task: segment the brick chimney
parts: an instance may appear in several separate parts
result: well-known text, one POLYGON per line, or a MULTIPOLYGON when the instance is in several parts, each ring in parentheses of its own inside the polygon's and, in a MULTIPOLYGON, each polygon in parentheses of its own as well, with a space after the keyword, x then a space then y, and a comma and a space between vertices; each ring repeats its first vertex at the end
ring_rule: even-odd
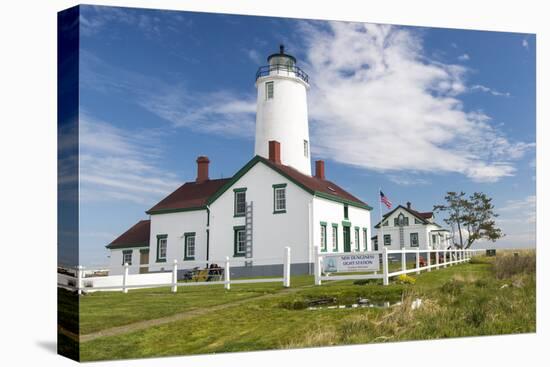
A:
POLYGON ((411 202, 407 202, 406 205, 407 205, 407 209, 411 209, 411 202))
POLYGON ((196 182, 199 183, 209 180, 209 164, 210 162, 207 156, 199 156, 196 161, 197 163, 197 175, 196 182))
POLYGON ((280 164, 281 164, 281 159, 280 144, 278 141, 272 140, 273 141, 269 141, 269 160, 275 163, 280 164))
POLYGON ((325 162, 322 160, 317 160, 315 163, 315 177, 319 179, 324 180, 325 178, 325 162))

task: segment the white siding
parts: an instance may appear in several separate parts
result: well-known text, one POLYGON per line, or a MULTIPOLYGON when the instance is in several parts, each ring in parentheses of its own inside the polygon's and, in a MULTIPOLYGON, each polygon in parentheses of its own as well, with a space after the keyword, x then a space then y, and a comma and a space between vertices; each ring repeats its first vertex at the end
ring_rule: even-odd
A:
POLYGON ((259 162, 218 198, 211 204, 210 231, 210 251, 212 261, 222 261, 227 256, 234 259, 245 259, 241 257, 234 257, 234 226, 245 226, 245 217, 234 217, 234 188, 246 188, 246 203, 253 202, 253 263, 257 265, 264 264, 278 264, 282 262, 284 247, 289 246, 292 254, 291 258, 293 263, 303 263, 309 261, 308 243, 309 239, 309 205, 313 196, 264 164, 259 162), (273 184, 286 184, 286 213, 278 214, 273 214, 273 184))
POLYGON ((404 216, 409 218, 409 225, 403 227, 403 234, 404 244, 406 248, 411 248, 415 249, 417 247, 411 247, 410 238, 410 233, 418 233, 419 249, 427 249, 431 248, 431 240, 429 232, 436 229, 441 229, 437 226, 432 224, 415 224, 415 217, 404 209, 400 208, 393 213, 383 221, 388 221, 388 226, 382 226, 377 231, 378 241, 380 250, 384 247, 392 250, 401 248, 400 243, 399 227, 394 227, 394 218, 397 218, 402 212, 404 216), (383 246, 384 243, 382 235, 387 235, 391 235, 391 246, 383 246))
POLYGON ((373 249, 370 242, 371 232, 370 211, 348 205, 348 219, 344 219, 344 204, 318 197, 313 198, 313 230, 314 246, 321 248, 321 235, 320 228, 321 222, 326 222, 327 228, 327 252, 333 252, 331 240, 332 238, 332 223, 338 224, 338 252, 344 252, 344 231, 342 221, 347 221, 351 223, 350 236, 351 234, 351 250, 354 251, 355 245, 354 231, 355 227, 360 227, 360 247, 362 251, 364 247, 362 229, 367 227, 367 245, 369 250, 373 249))
POLYGON ((132 264, 129 268, 129 274, 135 274, 139 273, 140 249, 145 249, 148 247, 135 247, 137 248, 120 249, 116 249, 110 250, 109 275, 118 275, 123 274, 123 270, 122 257, 123 251, 132 251, 132 264))
MULTIPOLYGON (((175 258, 183 269, 186 266, 184 260, 184 234, 188 232, 195 232, 195 261, 206 260, 206 238, 207 210, 196 210, 194 211, 188 211, 172 213, 151 215, 150 247, 149 262, 153 271, 161 268, 170 269, 175 258), (167 235, 167 244, 166 263, 157 262, 157 235, 167 235)), ((194 264, 190 264, 189 267, 194 267, 194 264)))

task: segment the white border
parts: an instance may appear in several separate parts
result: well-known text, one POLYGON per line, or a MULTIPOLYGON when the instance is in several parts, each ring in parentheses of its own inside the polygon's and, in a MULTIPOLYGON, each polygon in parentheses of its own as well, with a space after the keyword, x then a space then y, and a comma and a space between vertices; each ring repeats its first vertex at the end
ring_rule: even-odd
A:
MULTIPOLYGON (((56 322, 55 275, 56 251, 56 12, 78 3, 74 1, 50 0, 46 1, 3 2, 0 22, 1 36, 2 93, 0 134, 1 180, 1 224, 4 249, 23 245, 14 241, 14 234, 29 233, 34 243, 24 244, 27 251, 19 251, 17 258, 10 257, 11 251, 5 251, 4 265, 0 269, 3 281, 0 318, 2 351, 0 361, 2 365, 66 366, 74 363, 55 354, 56 322), (29 290, 24 284, 37 280, 44 286, 29 290)), ((537 115, 537 187, 549 187, 547 178, 548 150, 541 142, 550 136, 546 123, 550 122, 548 110, 550 61, 548 43, 549 32, 545 2, 528 0, 516 1, 409 1, 364 1, 342 0, 329 2, 285 0, 269 1, 237 0, 135 1, 87 1, 92 4, 131 6, 262 15, 362 21, 413 25, 537 33, 537 115)), ((182 366, 203 366, 207 364, 248 366, 315 365, 385 365, 464 366, 486 364, 502 366, 517 366, 544 360, 549 338, 548 305, 548 236, 542 231, 548 199, 543 190, 537 190, 538 307, 537 334, 367 345, 283 351, 256 352, 98 363, 102 366, 182 366)))

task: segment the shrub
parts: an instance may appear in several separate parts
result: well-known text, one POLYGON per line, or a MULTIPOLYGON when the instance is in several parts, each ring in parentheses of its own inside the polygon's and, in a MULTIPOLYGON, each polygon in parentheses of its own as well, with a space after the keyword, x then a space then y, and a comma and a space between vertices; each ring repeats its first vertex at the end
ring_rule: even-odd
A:
POLYGON ((397 282, 401 284, 415 284, 416 280, 415 278, 405 274, 402 274, 397 277, 397 282))
POLYGON ((450 295, 455 296, 460 295, 463 291, 464 286, 464 282, 454 279, 452 279, 441 286, 441 291, 450 295))
POLYGON ((530 250, 526 251, 514 252, 513 254, 507 253, 497 257, 493 266, 495 274, 498 279, 506 279, 518 274, 534 274, 536 271, 536 254, 534 250, 530 250))

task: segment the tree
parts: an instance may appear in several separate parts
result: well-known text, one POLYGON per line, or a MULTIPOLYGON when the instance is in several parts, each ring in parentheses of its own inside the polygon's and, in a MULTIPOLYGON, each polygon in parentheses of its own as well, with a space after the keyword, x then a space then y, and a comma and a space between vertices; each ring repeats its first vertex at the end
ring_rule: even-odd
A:
POLYGON ((496 227, 494 218, 499 217, 494 211, 494 206, 492 203, 492 198, 489 198, 486 194, 479 192, 474 192, 465 203, 464 212, 465 212, 461 219, 462 222, 468 233, 468 238, 466 248, 470 248, 471 246, 476 240, 485 238, 493 242, 504 236, 504 235, 500 228, 496 227))
POLYGON ((465 209, 467 200, 465 198, 466 193, 462 192, 459 193, 455 192, 447 192, 447 194, 445 197, 446 205, 435 205, 433 210, 437 212, 445 212, 449 215, 443 220, 446 224, 452 227, 456 224, 459 235, 460 243, 460 247, 464 248, 463 241, 461 223, 465 214, 465 209))
POLYGON ((460 242, 459 248, 470 248, 475 241, 484 238, 494 242, 498 239, 504 236, 501 229, 497 228, 494 219, 499 216, 494 211, 494 206, 492 203, 492 199, 485 194, 480 192, 476 192, 467 199, 464 192, 447 192, 445 198, 446 204, 442 205, 435 205, 433 210, 437 212, 446 212, 448 215, 444 222, 453 228, 455 224, 458 230, 460 242), (465 246, 462 233, 462 227, 469 233, 465 246))

